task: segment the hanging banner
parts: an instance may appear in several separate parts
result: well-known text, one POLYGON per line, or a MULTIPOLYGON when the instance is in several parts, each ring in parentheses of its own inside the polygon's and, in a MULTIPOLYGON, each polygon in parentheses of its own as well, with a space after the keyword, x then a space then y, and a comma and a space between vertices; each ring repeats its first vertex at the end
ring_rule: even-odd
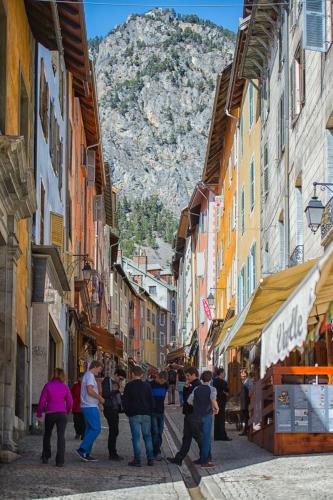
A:
POLYGON ((313 270, 301 283, 264 329, 262 333, 261 344, 261 378, 264 377, 266 369, 271 365, 283 360, 292 352, 294 348, 301 346, 306 339, 308 331, 307 325, 308 317, 314 304, 315 296, 315 287, 320 278, 320 274, 317 266, 313 270))
POLYGON ((210 307, 208 303, 207 299, 203 298, 202 300, 204 311, 208 320, 210 320, 212 319, 210 307))

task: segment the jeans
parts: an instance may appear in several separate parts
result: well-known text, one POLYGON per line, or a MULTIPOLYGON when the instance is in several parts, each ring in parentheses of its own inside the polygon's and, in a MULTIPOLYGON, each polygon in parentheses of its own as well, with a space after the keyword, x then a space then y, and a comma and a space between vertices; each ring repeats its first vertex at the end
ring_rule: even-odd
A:
POLYGON ((202 446, 202 428, 200 420, 194 419, 192 414, 185 416, 184 421, 183 436, 181 448, 177 453, 175 457, 175 461, 181 465, 183 459, 185 458, 189 451, 191 446, 192 441, 193 437, 196 441, 200 450, 202 446))
POLYGON ((42 456, 48 460, 51 456, 51 437, 54 425, 56 425, 57 431, 57 445, 56 464, 64 464, 65 448, 65 431, 67 423, 67 414, 65 413, 55 412, 57 413, 47 413, 45 416, 45 427, 43 441, 43 447, 42 456))
POLYGON ((78 437, 79 435, 82 440, 84 438, 85 428, 85 424, 84 417, 82 413, 83 412, 74 412, 73 415, 73 420, 75 432, 78 437))
POLYGON ((207 415, 203 417, 202 418, 202 436, 203 434, 202 445, 200 455, 200 463, 203 464, 207 464, 209 460, 211 457, 211 444, 212 422, 212 417, 211 415, 207 415))
POLYGON ((141 432, 145 444, 147 460, 153 459, 153 448, 151 432, 151 415, 136 415, 129 417, 130 428, 131 430, 134 455, 135 460, 140 461, 141 459, 141 442, 140 444, 141 432))
POLYGON ((175 404, 175 388, 176 388, 175 384, 170 384, 168 390, 168 404, 175 404))
POLYGON ((101 431, 101 426, 99 409, 96 407, 89 407, 87 408, 81 408, 82 414, 83 412, 86 427, 83 441, 81 442, 80 449, 84 451, 86 454, 90 455, 92 448, 94 442, 101 431))
POLYGON ((110 456, 115 455, 117 454, 116 445, 117 437, 119 433, 119 413, 116 411, 107 408, 107 409, 104 410, 104 415, 107 420, 109 428, 108 441, 108 446, 109 454, 110 456))
POLYGON ((162 437, 163 433, 164 425, 164 414, 156 414, 156 413, 152 415, 151 419, 151 423, 153 447, 154 456, 161 454, 162 437))

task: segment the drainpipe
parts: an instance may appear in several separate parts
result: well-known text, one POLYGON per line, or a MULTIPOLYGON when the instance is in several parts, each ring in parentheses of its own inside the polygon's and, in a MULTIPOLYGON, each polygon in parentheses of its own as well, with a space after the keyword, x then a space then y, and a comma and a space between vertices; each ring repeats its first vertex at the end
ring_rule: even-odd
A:
POLYGON ((285 90, 284 94, 285 98, 285 139, 286 137, 285 151, 285 215, 284 219, 285 223, 285 261, 286 267, 288 267, 290 252, 290 232, 289 209, 289 152, 290 154, 289 146, 289 31, 288 27, 289 15, 288 8, 286 5, 284 13, 284 35, 286 42, 285 59, 284 70, 285 90))

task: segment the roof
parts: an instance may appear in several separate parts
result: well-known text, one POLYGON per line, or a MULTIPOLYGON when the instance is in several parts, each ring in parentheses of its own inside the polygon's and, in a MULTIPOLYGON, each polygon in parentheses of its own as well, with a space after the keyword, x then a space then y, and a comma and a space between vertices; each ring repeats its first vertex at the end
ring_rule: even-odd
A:
POLYGON ((257 79, 261 77, 265 68, 267 58, 270 52, 271 46, 274 40, 272 32, 279 17, 279 13, 281 10, 281 0, 273 0, 269 2, 266 0, 253 0, 251 13, 246 40, 240 65, 238 78, 257 79))
POLYGON ((245 79, 239 77, 239 69, 244 49, 249 21, 249 17, 240 24, 237 35, 236 45, 229 84, 226 102, 226 108, 230 111, 241 106, 243 95, 244 88, 246 83, 245 79))
POLYGON ((150 273, 145 271, 138 266, 130 259, 126 257, 122 256, 122 261, 128 264, 128 266, 129 266, 138 271, 139 275, 141 274, 146 276, 150 279, 158 284, 158 285, 163 286, 171 291, 175 291, 175 287, 174 286, 167 283, 166 281, 160 280, 155 277, 150 273))
POLYGON ((57 41, 54 17, 52 11, 51 3, 41 2, 37 2, 34 0, 25 0, 25 5, 30 27, 35 39, 50 50, 57 50, 57 41))
POLYGON ((157 263, 152 263, 154 264, 149 264, 147 265, 147 269, 148 271, 155 270, 162 270, 162 269, 161 265, 157 263))
POLYGON ((187 232, 189 225, 189 207, 185 207, 181 212, 180 218, 178 226, 177 232, 174 243, 174 255, 172 259, 172 269, 175 279, 177 279, 179 274, 179 262, 184 254, 187 232))
POLYGON ((134 295, 139 296, 138 292, 137 292, 132 284, 132 283, 122 267, 121 264, 114 264, 112 268, 117 270, 117 271, 122 277, 128 286, 131 291, 134 295))
POLYGON ((228 65, 218 77, 217 82, 215 97, 213 108, 213 113, 208 140, 205 163, 202 176, 202 181, 208 185, 218 186, 220 173, 220 162, 225 143, 225 135, 227 124, 229 119, 225 111, 226 107, 226 102, 232 65, 228 65))

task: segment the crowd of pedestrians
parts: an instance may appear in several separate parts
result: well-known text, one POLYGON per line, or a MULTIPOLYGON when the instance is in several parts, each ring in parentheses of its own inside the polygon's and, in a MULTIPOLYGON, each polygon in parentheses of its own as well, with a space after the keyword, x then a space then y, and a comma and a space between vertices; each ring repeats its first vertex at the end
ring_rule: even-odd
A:
MULTIPOLYGON (((168 393, 168 404, 175 404, 175 390, 179 395, 179 401, 184 417, 183 434, 181 446, 175 457, 169 457, 168 461, 180 466, 188 453, 194 438, 198 446, 199 456, 195 463, 204 468, 214 467, 211 444, 213 421, 214 416, 214 441, 229 441, 225 427, 226 406, 228 395, 228 385, 224 378, 224 368, 217 369, 214 375, 210 370, 203 371, 200 377, 198 370, 194 367, 176 369, 172 366, 168 371, 161 371, 149 381, 144 381, 144 372, 140 366, 133 366, 131 380, 126 383, 122 394, 121 387, 127 376, 126 371, 121 368, 116 369, 113 375, 104 377, 100 390, 97 380, 103 370, 103 365, 98 361, 92 361, 87 371, 70 389, 65 383, 65 374, 63 369, 56 369, 52 380, 45 385, 41 394, 37 414, 39 420, 45 412, 43 447, 41 458, 42 463, 47 463, 51 457, 51 435, 55 425, 57 430, 57 443, 56 466, 60 467, 64 465, 65 451, 65 436, 68 414, 72 412, 76 439, 82 439, 76 452, 80 459, 86 462, 96 462, 92 452, 94 443, 101 431, 101 411, 109 426, 108 443, 109 460, 123 461, 117 450, 117 438, 119 434, 119 414, 124 412, 128 418, 132 438, 133 452, 133 459, 128 462, 128 466, 141 467, 141 437, 143 438, 148 466, 153 466, 155 461, 162 460, 161 448, 163 439, 165 399, 168 393)), ((241 435, 246 435, 248 430, 248 404, 252 381, 246 370, 241 370, 242 387, 240 397, 243 427, 241 435)))

